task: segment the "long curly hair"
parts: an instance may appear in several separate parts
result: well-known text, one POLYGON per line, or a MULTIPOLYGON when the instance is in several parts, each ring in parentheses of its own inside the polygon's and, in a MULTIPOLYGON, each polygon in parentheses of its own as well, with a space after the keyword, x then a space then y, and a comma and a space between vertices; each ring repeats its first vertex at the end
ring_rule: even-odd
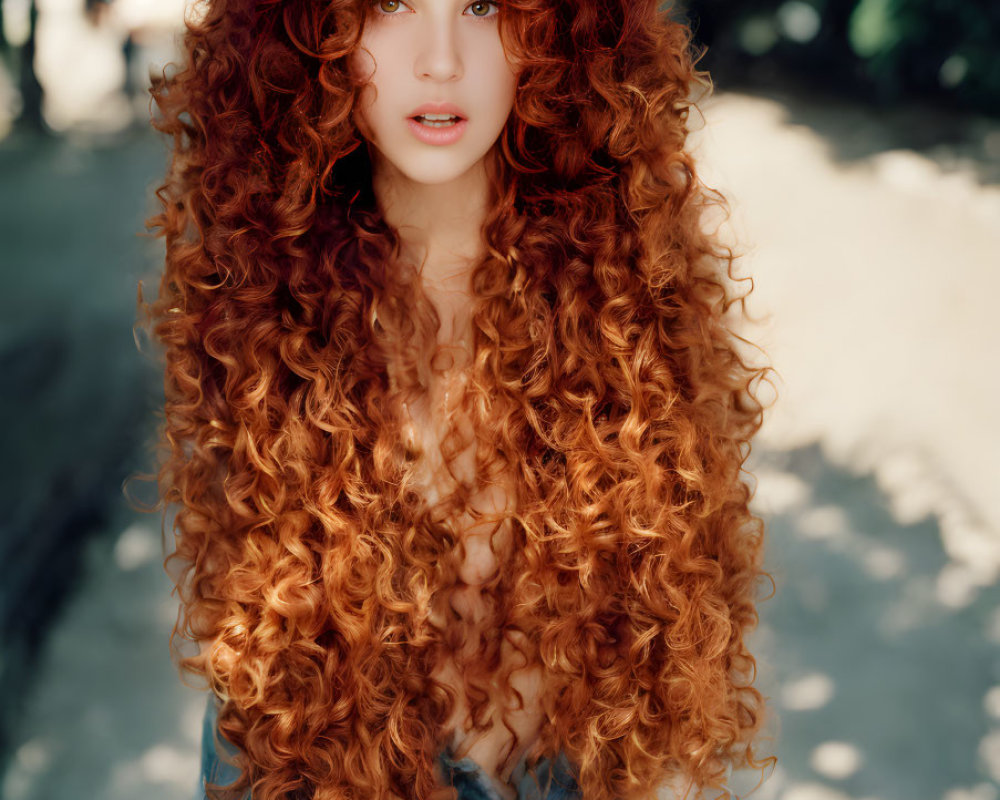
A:
POLYGON ((472 719, 480 727, 496 687, 516 705, 509 648, 542 670, 544 721, 526 763, 565 753, 587 800, 649 798, 669 780, 723 790, 730 769, 767 764, 752 747, 764 710, 744 636, 754 625, 762 568, 763 525, 751 512, 743 466, 763 412, 756 391, 767 370, 748 362, 730 318, 743 307, 731 251, 705 226, 706 212, 725 200, 700 182, 685 142, 696 89, 709 87, 686 28, 648 0, 500 0, 500 37, 518 76, 514 109, 487 160, 491 196, 484 232, 487 253, 471 267, 471 346, 460 403, 440 449, 446 466, 473 446, 475 474, 452 476, 436 498, 421 483, 420 465, 430 457, 407 433, 404 408, 427 394, 441 371, 434 338, 441 321, 413 270, 401 264, 399 236, 380 214, 373 193, 371 156, 351 118, 363 86, 348 66, 372 6, 370 0, 209 0, 186 23, 183 64, 154 82, 155 127, 172 138, 172 160, 151 225, 166 242, 165 269, 156 299, 138 301, 165 355, 164 457, 158 475, 163 512, 174 510, 169 566, 182 605, 172 643, 197 642, 180 660, 182 671, 203 677, 222 700, 218 730, 239 749, 242 777, 229 790, 259 799, 447 797, 433 765, 458 696, 435 672, 447 657, 458 665, 472 719), (467 623, 453 609, 466 547, 458 519, 491 525, 490 548, 500 568, 481 585, 487 611, 469 648, 467 623), (502 482, 512 499, 494 518, 485 518, 474 499, 502 482))

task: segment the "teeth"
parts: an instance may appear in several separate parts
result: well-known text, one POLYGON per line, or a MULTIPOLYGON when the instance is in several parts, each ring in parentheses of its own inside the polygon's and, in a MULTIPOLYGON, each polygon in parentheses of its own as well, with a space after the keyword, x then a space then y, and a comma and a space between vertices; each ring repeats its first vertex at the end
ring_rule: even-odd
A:
POLYGON ((421 115, 416 118, 420 124, 429 127, 450 127, 457 124, 458 118, 453 116, 445 115, 421 115))

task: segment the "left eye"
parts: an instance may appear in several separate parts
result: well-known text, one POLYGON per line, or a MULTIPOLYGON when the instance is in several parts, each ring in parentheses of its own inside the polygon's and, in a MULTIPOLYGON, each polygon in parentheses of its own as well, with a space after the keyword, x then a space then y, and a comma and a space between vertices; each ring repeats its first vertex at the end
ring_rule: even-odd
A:
POLYGON ((473 9, 473 16, 481 17, 492 16, 489 12, 491 6, 499 12, 498 4, 489 0, 485 0, 483 1, 478 1, 471 4, 466 8, 473 9), (476 8, 483 12, 481 13, 477 13, 476 8))

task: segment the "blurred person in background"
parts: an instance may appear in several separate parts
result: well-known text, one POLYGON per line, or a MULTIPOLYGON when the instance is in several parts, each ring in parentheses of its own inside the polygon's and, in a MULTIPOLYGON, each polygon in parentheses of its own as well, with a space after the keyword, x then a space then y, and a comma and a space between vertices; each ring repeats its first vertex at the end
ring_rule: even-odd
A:
MULTIPOLYGON (((121 51, 125 66, 124 79, 122 91, 130 98, 136 94, 135 70, 134 63, 137 46, 136 39, 137 31, 126 25, 124 27, 121 51)), ((112 14, 112 6, 115 0, 85 0, 85 11, 93 25, 115 24, 109 21, 112 14)))

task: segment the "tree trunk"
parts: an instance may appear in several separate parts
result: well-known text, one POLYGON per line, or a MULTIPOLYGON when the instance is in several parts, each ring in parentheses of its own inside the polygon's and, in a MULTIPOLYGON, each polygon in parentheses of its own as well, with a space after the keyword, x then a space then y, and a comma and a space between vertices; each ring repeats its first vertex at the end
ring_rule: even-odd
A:
POLYGON ((3 9, 3 0, 0 0, 0 58, 6 59, 9 48, 9 44, 7 38, 4 24, 3 9))
POLYGON ((49 133, 42 114, 43 88, 37 78, 35 71, 36 37, 38 14, 37 3, 32 0, 29 12, 29 37, 20 50, 20 89, 22 100, 22 109, 17 121, 18 127, 34 133, 49 133))

